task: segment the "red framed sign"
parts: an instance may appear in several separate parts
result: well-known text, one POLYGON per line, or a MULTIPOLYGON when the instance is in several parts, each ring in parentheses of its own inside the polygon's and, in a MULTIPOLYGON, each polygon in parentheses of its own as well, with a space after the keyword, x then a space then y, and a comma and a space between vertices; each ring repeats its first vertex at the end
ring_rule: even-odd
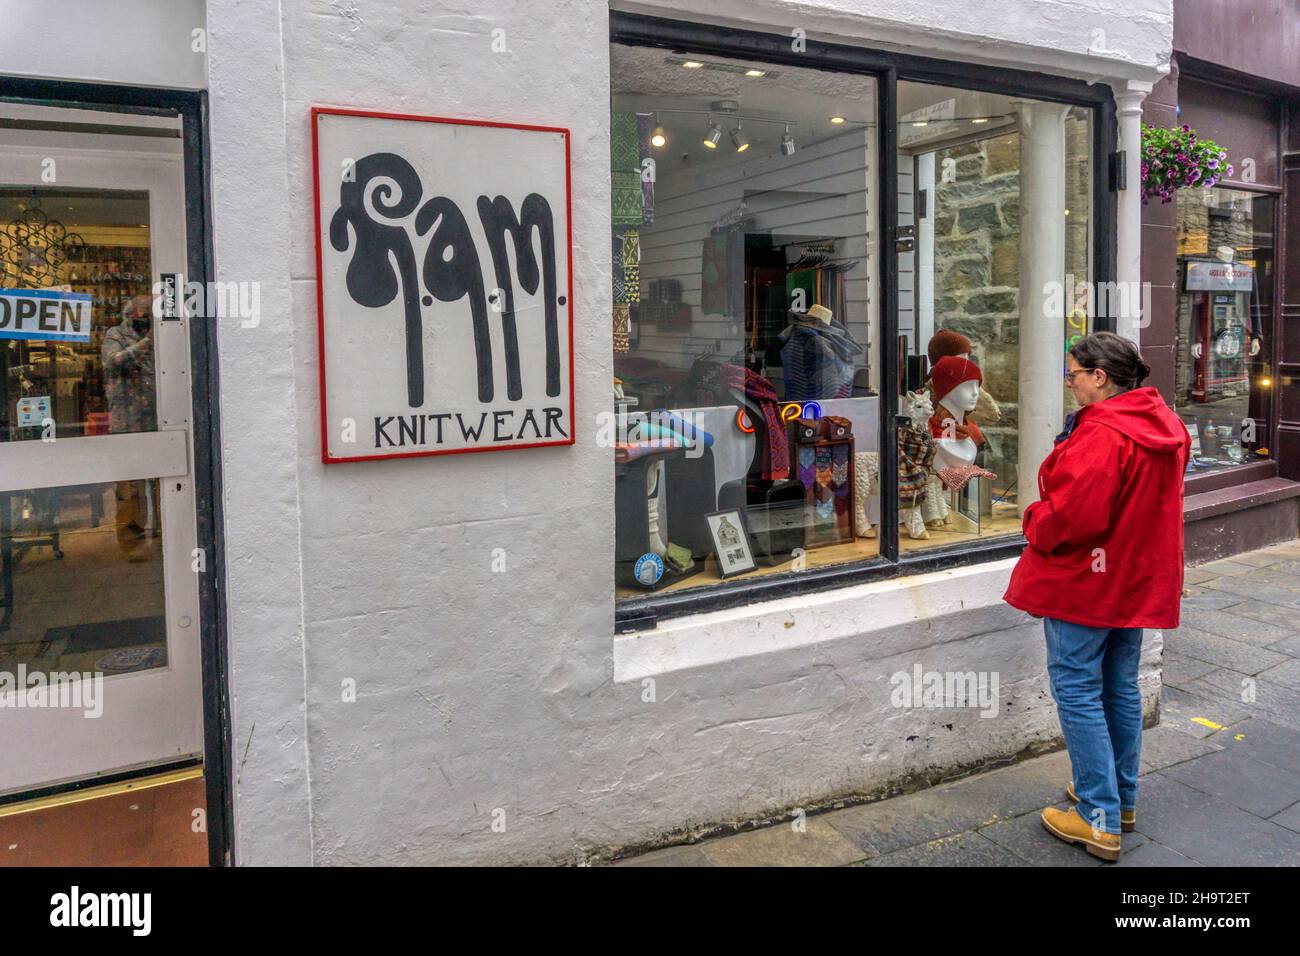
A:
POLYGON ((568 129, 326 108, 311 109, 316 234, 322 461, 334 463, 574 444, 571 194, 568 129))

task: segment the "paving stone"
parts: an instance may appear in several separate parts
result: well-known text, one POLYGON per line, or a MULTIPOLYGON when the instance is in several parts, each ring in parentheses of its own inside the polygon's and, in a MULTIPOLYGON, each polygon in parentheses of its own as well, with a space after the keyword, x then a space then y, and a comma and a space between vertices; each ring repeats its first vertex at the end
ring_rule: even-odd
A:
POLYGON ((1223 749, 1219 743, 1192 734, 1183 729, 1173 727, 1167 722, 1143 732, 1140 759, 1140 773, 1149 773, 1223 749))
POLYGON ((1224 749, 1162 770, 1161 775, 1177 780, 1205 793, 1212 795, 1263 818, 1270 817, 1300 800, 1300 776, 1254 758, 1244 749, 1224 749))
POLYGON ((1184 609, 1180 617, 1181 625, 1202 632, 1257 646, 1265 646, 1289 636, 1294 630, 1227 611, 1203 608, 1184 609))
POLYGON ((1286 660, 1279 664, 1260 673, 1258 678, 1269 681, 1276 681, 1294 689, 1300 690, 1300 660, 1294 658, 1286 660))
POLYGON ((1062 750, 948 785, 954 798, 991 809, 989 815, 981 822, 990 823, 997 819, 1006 819, 1037 810, 1061 800, 1072 775, 1069 754, 1062 750))
MULTIPOLYGON (((1034 866, 1103 866, 1104 862, 1086 852, 1081 846, 1068 844, 1055 837, 1044 828, 1039 810, 977 830, 979 834, 1011 852, 1034 866)), ((1147 838, 1140 833, 1122 834, 1122 855, 1146 842, 1147 838)))
POLYGON ((1254 601, 1244 600, 1223 609, 1226 613, 1237 615, 1278 626, 1292 634, 1300 633, 1300 609, 1292 609, 1254 601))
POLYGON ((1240 750, 1247 753, 1253 758, 1273 765, 1291 773, 1300 774, 1300 731, 1262 718, 1254 718, 1232 728, 1219 737, 1216 742, 1222 743, 1225 749, 1233 751, 1240 750))
POLYGON ((1249 600, 1237 594, 1216 590, 1193 587, 1184 589, 1181 605, 1184 612, 1193 608, 1200 608, 1218 610, 1235 606, 1249 600))
POLYGON ((1300 593, 1284 587, 1254 582, 1237 576, 1226 576, 1204 583, 1206 588, 1237 594, 1283 607, 1300 608, 1300 593))
POLYGON ((698 845, 710 863, 717 866, 838 866, 862 860, 869 855, 828 824, 824 816, 807 818, 805 832, 798 832, 786 821, 763 828, 704 842, 698 845))
POLYGON ((1262 567, 1256 569, 1252 574, 1236 576, 1236 580, 1249 581, 1295 591, 1300 588, 1300 578, 1295 573, 1276 567, 1262 567))
MULTIPOLYGON (((1248 677, 1233 671, 1218 669, 1177 689, 1202 697, 1216 700, 1224 714, 1234 714, 1239 706, 1250 716, 1267 719, 1300 731, 1300 690, 1278 682, 1260 677, 1248 677), (1242 694, 1247 689, 1242 683, 1246 680, 1252 681, 1253 700, 1243 701, 1242 694)), ((1239 720, 1216 721, 1232 727, 1239 720)))
MULTIPOLYGON (((1206 581, 1212 580, 1221 576, 1221 574, 1203 567, 1187 567, 1184 571, 1184 585, 1196 585, 1206 581)), ((1284 560, 1282 557, 1278 560, 1284 560)))
POLYGON ((1182 626, 1177 631, 1165 631, 1165 649, 1245 674, 1256 674, 1286 660, 1285 656, 1269 650, 1239 641, 1204 632, 1190 626, 1182 626))
POLYGON ((1235 555, 1230 559, 1233 563, 1246 564, 1256 568, 1264 568, 1287 560, 1287 556, 1283 553, 1266 550, 1258 550, 1235 555))
POLYGON ((1118 867, 1198 867, 1203 865, 1165 846, 1148 839, 1130 851, 1127 845, 1129 838, 1140 834, 1134 833, 1124 835, 1123 839, 1124 843, 1121 857, 1114 865, 1118 867))
POLYGON ((1168 686, 1163 689, 1161 701, 1163 714, 1162 723, 1197 737, 1207 737, 1253 716, 1253 712, 1240 704, 1222 700, 1222 690, 1212 687, 1208 696, 1204 690, 1185 689, 1168 686), (1208 721, 1215 726, 1208 725, 1203 721, 1208 721))
POLYGON ((1199 571, 1208 572, 1217 577, 1232 576, 1249 573, 1255 569, 1250 565, 1230 559, 1221 560, 1196 566, 1199 571))
POLYGON ((1166 650, 1163 655, 1162 664, 1162 680, 1165 685, 1180 686, 1186 682, 1194 680, 1216 669, 1217 665, 1166 650))
POLYGON ((1268 649, 1296 658, 1300 658, 1300 634, 1296 634, 1275 643, 1268 645, 1268 649))
POLYGON ((1270 818, 1270 822, 1279 825, 1296 832, 1300 834, 1300 802, 1297 803, 1270 818))
POLYGON ((669 847, 617 862, 614 866, 648 867, 708 867, 713 865, 699 845, 669 847))
POLYGON ((869 855, 883 855, 967 830, 1001 819, 995 800, 987 793, 977 791, 973 794, 957 793, 949 786, 930 789, 891 799, 828 813, 822 818, 869 855))
POLYGON ((1008 867, 1026 866, 1026 862, 1008 850, 973 832, 963 832, 907 848, 868 862, 866 866, 969 867, 1003 866, 1008 867))
POLYGON ((1203 793, 1160 772, 1143 780, 1142 805, 1138 812, 1137 831, 1190 859, 1209 866, 1294 866, 1300 858, 1300 834, 1255 816, 1223 800, 1203 793))

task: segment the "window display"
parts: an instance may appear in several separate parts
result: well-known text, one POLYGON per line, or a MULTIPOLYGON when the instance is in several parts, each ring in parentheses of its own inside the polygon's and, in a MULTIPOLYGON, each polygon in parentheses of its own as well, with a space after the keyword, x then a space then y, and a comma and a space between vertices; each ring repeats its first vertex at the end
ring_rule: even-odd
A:
POLYGON ((899 390, 906 390, 902 410, 923 390, 932 410, 924 426, 933 450, 918 461, 924 490, 915 496, 921 525, 910 524, 900 544, 904 550, 948 546, 983 538, 1019 535, 1022 507, 1034 498, 1037 455, 1022 449, 1029 412, 1059 426, 1065 411, 1060 376, 1070 339, 1088 331, 1086 284, 1091 274, 1091 133, 1090 110, 983 92, 906 81, 899 83, 898 221, 905 244, 899 245, 899 390), (1032 275, 1051 275, 1066 313, 1020 291, 1032 275), (1054 241, 1021 244, 1025 211, 1054 241), (1027 163, 1033 165, 1041 193, 1028 197, 1022 175, 1027 163), (1050 355, 1060 355, 1056 367, 1040 368, 1050 355), (1036 135, 1021 137, 1029 124, 1037 124, 1036 135))
POLYGON ((1269 457, 1271 382, 1271 344, 1268 333, 1272 320, 1274 198, 1232 188, 1182 189, 1177 196, 1179 283, 1175 380, 1175 406, 1194 438, 1188 475, 1228 469, 1269 457))
POLYGON ((614 44, 611 49, 612 317, 615 363, 616 578, 619 596, 745 580, 757 575, 874 558, 878 553, 879 485, 870 478, 878 470, 879 382, 878 249, 876 199, 876 90, 873 78, 710 57, 688 60, 660 49, 614 44))

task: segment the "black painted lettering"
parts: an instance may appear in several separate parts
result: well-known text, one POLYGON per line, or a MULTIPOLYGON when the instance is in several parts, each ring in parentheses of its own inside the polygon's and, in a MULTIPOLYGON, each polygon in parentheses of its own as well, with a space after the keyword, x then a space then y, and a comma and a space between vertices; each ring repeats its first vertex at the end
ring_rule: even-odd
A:
POLYGON ((451 414, 449 413, 428 414, 427 418, 436 422, 436 443, 440 444, 444 442, 443 433, 443 426, 444 420, 450 420, 451 414))
POLYGON ((480 420, 477 430, 467 426, 461 414, 457 412, 456 417, 462 433, 463 438, 467 441, 472 440, 477 443, 485 426, 487 414, 485 412, 480 414, 480 420))
POLYGON ((33 318, 36 314, 36 304, 31 298, 23 298, 18 300, 17 305, 17 326, 21 329, 24 325, 25 320, 33 318))
POLYGON ((530 422, 535 436, 540 439, 542 435, 532 408, 527 408, 520 425, 518 436, 521 440, 524 436, 524 429, 530 422))
POLYGON ((380 441, 381 435, 389 447, 394 445, 392 438, 385 430, 387 426, 395 419, 392 415, 387 418, 382 420, 378 417, 375 418, 375 448, 383 447, 380 441))
POLYGON ((42 299, 39 308, 39 327, 41 331, 50 332, 58 332, 57 320, 56 316, 57 302, 53 300, 46 299, 42 299))
POLYGON ((501 435, 501 427, 509 417, 513 416, 514 412, 511 410, 493 412, 494 424, 494 441, 502 441, 509 440, 514 436, 509 433, 501 435))
POLYGON ((409 416, 409 424, 408 421, 408 416, 402 416, 398 418, 399 432, 399 445, 404 447, 407 443, 408 434, 411 444, 415 444, 417 434, 415 420, 417 416, 409 416))
POLYGON ((567 438, 567 434, 560 424, 560 420, 563 414, 563 410, 556 407, 547 407, 543 409, 546 417, 546 437, 551 437, 551 431, 552 423, 554 423, 556 430, 563 436, 567 438))

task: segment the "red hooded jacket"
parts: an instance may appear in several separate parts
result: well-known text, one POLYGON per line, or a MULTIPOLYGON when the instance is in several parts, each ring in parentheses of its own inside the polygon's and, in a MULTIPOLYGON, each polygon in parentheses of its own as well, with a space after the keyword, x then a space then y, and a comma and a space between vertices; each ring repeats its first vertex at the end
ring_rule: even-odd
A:
POLYGON ((1165 403, 1156 389, 1144 386, 1083 407, 1040 468, 1038 478, 1040 498, 1025 509, 1022 528, 1029 544, 1014 569, 1004 600, 1023 611, 1087 626, 1177 628, 1183 582, 1183 478, 1192 442, 1185 424, 1165 403))

